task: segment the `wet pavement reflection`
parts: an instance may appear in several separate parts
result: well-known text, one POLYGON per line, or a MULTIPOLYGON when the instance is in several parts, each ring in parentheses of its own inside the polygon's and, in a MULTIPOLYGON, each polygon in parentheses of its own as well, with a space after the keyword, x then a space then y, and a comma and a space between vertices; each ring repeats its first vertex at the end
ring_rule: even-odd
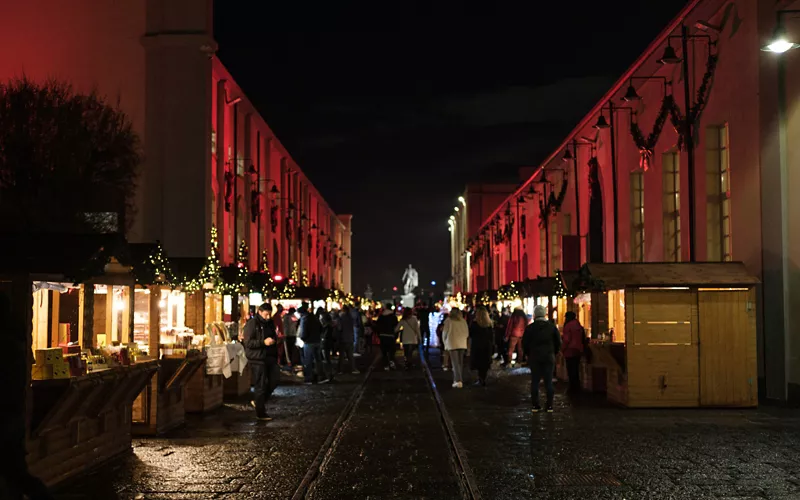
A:
MULTIPOLYGON (((483 499, 770 499, 777 500, 800 499, 800 411, 767 407, 755 410, 626 410, 605 403, 602 397, 565 395, 560 384, 554 414, 530 414, 529 370, 492 368, 487 388, 470 386, 474 373, 470 373, 463 389, 451 388, 452 373, 441 371, 437 353, 431 355, 434 378, 483 499)), ((161 438, 134 439, 134 451, 117 462, 60 489, 58 499, 291 498, 364 376, 346 375, 331 385, 309 386, 283 381, 269 410, 276 420, 268 423, 257 422, 247 400, 229 403, 213 414, 189 417, 186 427, 161 438)), ((308 497, 318 500, 349 499, 463 499, 438 411, 421 367, 408 371, 374 372, 367 381, 362 396, 308 497)), ((372 359, 358 358, 363 369, 372 359)))

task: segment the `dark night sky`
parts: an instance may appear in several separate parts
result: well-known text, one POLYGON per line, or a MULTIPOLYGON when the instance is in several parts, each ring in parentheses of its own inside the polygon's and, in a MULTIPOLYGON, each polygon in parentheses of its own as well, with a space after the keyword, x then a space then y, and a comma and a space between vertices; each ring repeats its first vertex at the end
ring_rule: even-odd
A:
POLYGON ((449 274, 449 235, 446 222, 465 183, 481 179, 517 180, 516 166, 539 164, 685 4, 687 0, 613 0, 594 2, 526 2, 527 7, 505 8, 502 3, 454 3, 374 2, 367 4, 340 2, 264 2, 216 0, 215 31, 221 59, 295 159, 336 212, 354 214, 353 268, 354 292, 361 295, 369 282, 376 292, 400 283, 403 270, 410 262, 420 271, 420 283, 445 282, 449 274))

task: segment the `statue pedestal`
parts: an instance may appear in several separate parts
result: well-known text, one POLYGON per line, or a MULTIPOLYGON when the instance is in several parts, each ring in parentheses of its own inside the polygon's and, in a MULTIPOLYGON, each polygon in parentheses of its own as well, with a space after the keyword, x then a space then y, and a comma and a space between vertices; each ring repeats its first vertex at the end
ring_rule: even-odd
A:
POLYGON ((415 305, 415 296, 412 292, 412 294, 405 294, 401 296, 401 302, 403 307, 406 308, 413 308, 415 305))

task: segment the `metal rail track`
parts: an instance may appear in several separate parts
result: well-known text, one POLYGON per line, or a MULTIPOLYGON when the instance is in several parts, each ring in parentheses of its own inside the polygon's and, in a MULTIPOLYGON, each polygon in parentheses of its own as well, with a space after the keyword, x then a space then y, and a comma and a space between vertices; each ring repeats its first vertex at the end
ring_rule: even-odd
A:
MULTIPOLYGON (((377 357, 370 366, 363 380, 354 390, 348 402, 318 452, 315 458, 294 494, 291 500, 302 500, 311 498, 318 480, 325 471, 358 405, 362 398, 371 375, 381 357, 377 357)), ((452 466, 458 480, 462 495, 465 500, 480 500, 481 496, 475 480, 466 459, 466 455, 457 438, 452 421, 440 396, 431 372, 424 355, 420 351, 420 356, 430 391, 434 399, 447 444, 452 466)))
POLYGON ((452 420, 449 415, 438 390, 430 368, 424 355, 420 351, 420 357, 431 392, 435 400, 440 417, 440 421, 448 443, 449 452, 451 456, 451 463, 460 483, 463 497, 466 500, 479 500, 482 498, 476 481, 467 461, 466 454, 457 437, 452 420))
POLYGON ((336 448, 364 393, 368 381, 380 357, 377 357, 371 364, 364 378, 353 392, 349 400, 317 454, 294 494, 291 500, 298 500, 310 498, 314 490, 317 480, 324 472, 333 455, 336 448))

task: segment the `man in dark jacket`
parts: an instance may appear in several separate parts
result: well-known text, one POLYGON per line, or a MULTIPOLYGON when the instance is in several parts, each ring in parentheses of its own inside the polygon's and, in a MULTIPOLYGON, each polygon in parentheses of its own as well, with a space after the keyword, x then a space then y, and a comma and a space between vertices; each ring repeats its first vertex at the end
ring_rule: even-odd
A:
POLYGON ((391 303, 387 303, 376 323, 376 329, 380 339, 382 353, 385 363, 384 370, 387 371, 395 366, 394 357, 396 350, 397 333, 395 332, 395 328, 398 324, 398 320, 391 303))
POLYGON ((547 404, 546 408, 548 413, 553 412, 553 399, 554 395, 553 376, 556 355, 560 350, 561 338, 557 327, 547 319, 547 310, 543 306, 537 305, 534 309, 534 321, 526 327, 523 337, 523 347, 528 356, 528 360, 532 375, 531 392, 534 413, 541 411, 539 403, 539 383, 543 378, 547 394, 547 404))
POLYGON ((254 403, 258 420, 267 421, 271 420, 266 411, 266 403, 277 386, 280 374, 278 362, 277 334, 275 325, 271 317, 272 307, 269 303, 265 303, 258 307, 257 314, 248 321, 244 328, 244 344, 248 363, 251 368, 252 380, 254 387, 254 403))
POLYGON ((316 372, 316 380, 321 384, 328 383, 329 379, 324 374, 321 348, 322 332, 322 326, 318 317, 310 312, 308 303, 302 303, 300 312, 301 314, 298 331, 298 336, 303 342, 303 348, 304 360, 303 358, 305 384, 309 385, 313 383, 315 377, 312 373, 312 369, 316 372))
POLYGON ((339 372, 342 373, 349 371, 353 374, 358 374, 359 372, 356 368, 354 353, 354 342, 356 338, 356 324, 350 307, 345 305, 339 315, 339 323, 338 327, 339 333, 339 372), (349 362, 348 370, 345 370, 345 356, 349 362))

